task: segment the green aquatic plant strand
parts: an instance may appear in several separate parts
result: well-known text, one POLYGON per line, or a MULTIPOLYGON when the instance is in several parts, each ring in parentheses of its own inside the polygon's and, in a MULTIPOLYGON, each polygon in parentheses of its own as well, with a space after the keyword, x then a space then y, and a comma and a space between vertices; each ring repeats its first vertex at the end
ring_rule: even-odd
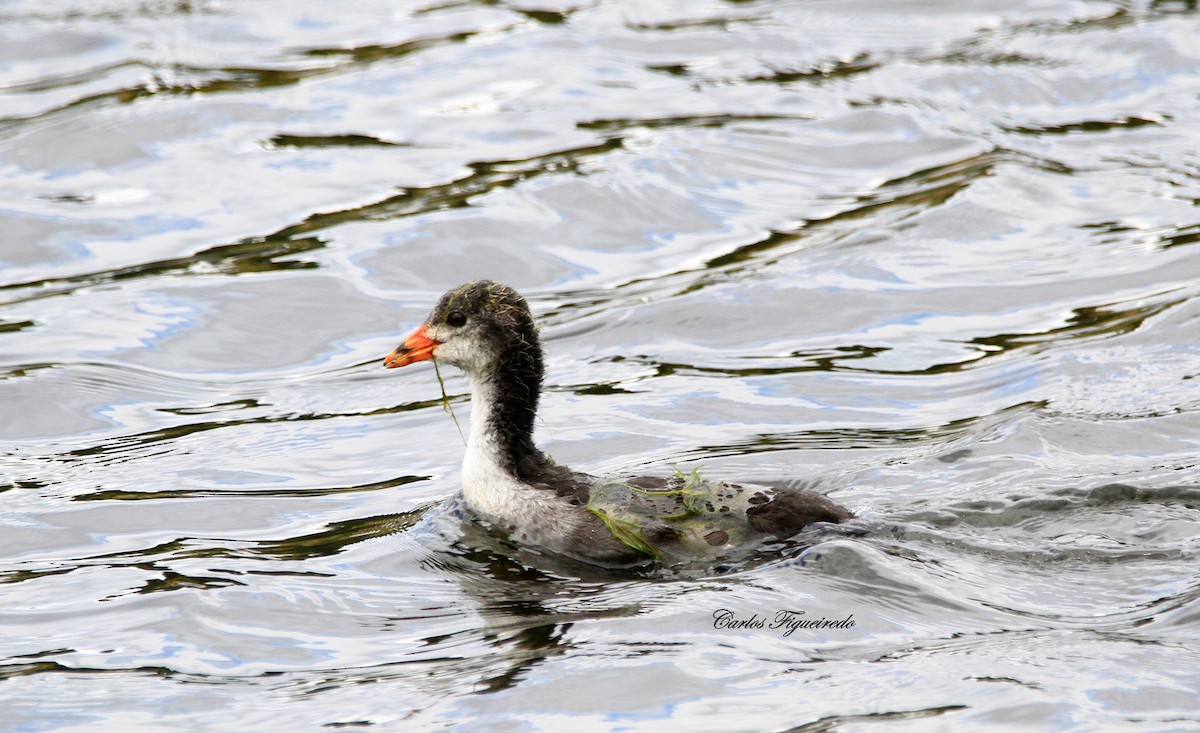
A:
POLYGON ((676 468, 668 486, 663 488, 640 487, 626 481, 607 480, 593 487, 590 492, 587 509, 601 520, 613 536, 626 546, 661 561, 663 555, 642 533, 642 528, 648 524, 680 528, 691 525, 685 524, 712 511, 711 494, 704 488, 701 470, 698 466, 687 474, 676 468))
POLYGON ((651 498, 671 497, 679 499, 679 506, 683 511, 679 513, 664 513, 657 515, 658 519, 669 521, 683 519, 690 515, 700 514, 703 510, 701 500, 706 493, 690 489, 686 486, 678 488, 662 488, 656 489, 639 487, 627 482, 607 482, 600 487, 600 493, 610 487, 620 487, 635 494, 651 498))
POLYGON ((675 477, 683 482, 682 488, 676 490, 680 496, 685 510, 690 514, 701 514, 704 510, 703 502, 708 493, 697 488, 703 486, 701 467, 697 466, 690 473, 685 474, 677 467, 672 467, 675 477))
POLYGON ((436 359, 431 359, 435 370, 435 374, 440 388, 443 407, 444 411, 450 415, 465 447, 467 445, 467 441, 454 412, 452 408, 450 400, 446 392, 443 379, 440 374, 437 361, 436 359))
POLYGON ((637 551, 653 557, 657 561, 661 560, 661 556, 657 549, 644 539, 640 532, 640 526, 635 522, 610 515, 602 509, 589 503, 588 510, 602 521, 613 536, 627 546, 637 551))

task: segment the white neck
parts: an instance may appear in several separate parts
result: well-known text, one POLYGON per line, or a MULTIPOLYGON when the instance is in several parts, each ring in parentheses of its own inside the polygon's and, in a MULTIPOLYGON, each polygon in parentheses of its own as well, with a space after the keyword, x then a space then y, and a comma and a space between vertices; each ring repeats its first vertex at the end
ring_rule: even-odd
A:
POLYGON ((492 426, 492 418, 496 410, 497 393, 495 385, 489 381, 471 378, 471 403, 470 426, 464 462, 473 461, 482 467, 486 466, 489 473, 506 474, 500 442, 492 426))
POLYGON ((520 511, 520 504, 517 495, 521 488, 521 482, 508 470, 499 439, 493 428, 492 417, 496 409, 498 395, 494 383, 471 377, 472 401, 469 436, 462 468, 462 486, 466 503, 480 513, 494 517, 505 519, 520 511))

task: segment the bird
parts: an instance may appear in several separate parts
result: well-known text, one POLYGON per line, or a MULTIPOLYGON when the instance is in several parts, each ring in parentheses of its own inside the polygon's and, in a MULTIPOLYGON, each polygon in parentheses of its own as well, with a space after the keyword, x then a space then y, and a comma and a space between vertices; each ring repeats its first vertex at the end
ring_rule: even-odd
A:
POLYGON ((851 511, 822 495, 804 488, 765 486, 709 480, 696 471, 668 476, 599 477, 576 471, 557 463, 534 444, 534 425, 544 378, 543 351, 534 319, 526 299, 512 287, 489 280, 475 280, 442 294, 426 320, 383 360, 388 369, 430 360, 458 367, 469 380, 471 396, 470 426, 461 473, 462 499, 474 518, 520 545, 602 567, 624 567, 728 559, 771 540, 787 539, 814 522, 839 523, 854 517, 851 511))

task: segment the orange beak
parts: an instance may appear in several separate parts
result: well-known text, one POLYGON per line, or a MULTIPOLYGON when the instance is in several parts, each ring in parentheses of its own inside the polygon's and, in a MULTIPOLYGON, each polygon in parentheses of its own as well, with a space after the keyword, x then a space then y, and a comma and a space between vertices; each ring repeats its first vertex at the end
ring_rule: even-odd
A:
POLYGON ((386 368, 395 368, 404 366, 410 363, 433 359, 433 350, 442 342, 429 338, 426 334, 427 324, 423 324, 405 339, 402 344, 385 357, 384 364, 386 368))

